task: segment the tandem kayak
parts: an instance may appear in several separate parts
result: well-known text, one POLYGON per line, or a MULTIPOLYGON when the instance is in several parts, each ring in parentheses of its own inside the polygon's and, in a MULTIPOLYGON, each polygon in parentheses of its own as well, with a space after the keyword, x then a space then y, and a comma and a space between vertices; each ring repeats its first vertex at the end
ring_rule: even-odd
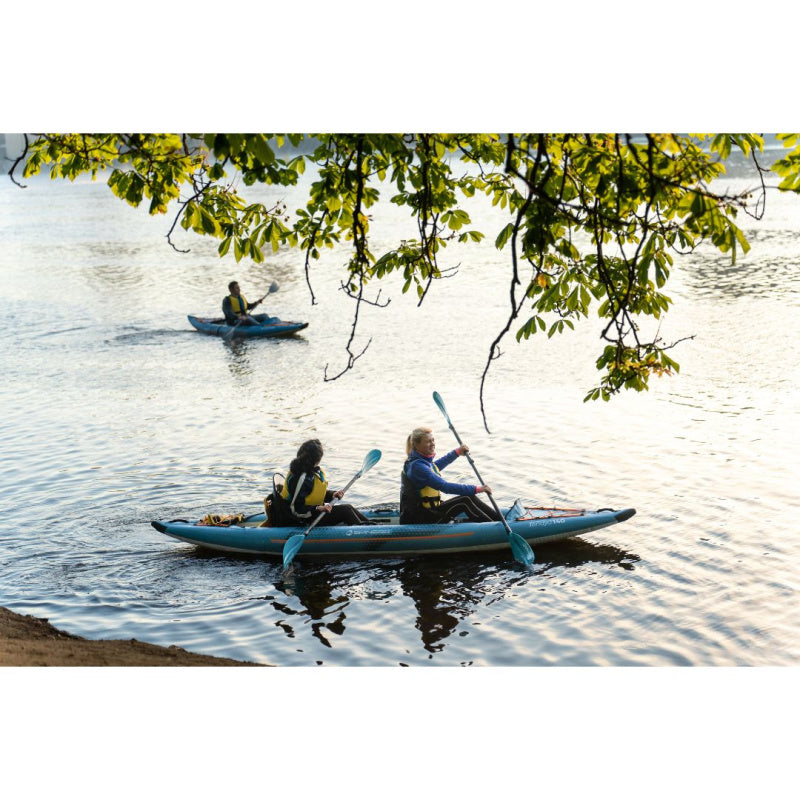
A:
POLYGON ((308 323, 286 321, 264 314, 252 316, 260 321, 258 325, 244 325, 232 326, 227 323, 224 317, 220 318, 210 318, 188 315, 188 319, 191 325, 199 331, 207 334, 221 336, 230 335, 233 329, 231 338, 272 337, 282 337, 289 336, 308 327, 308 323))
MULTIPOLYGON (((304 540, 301 556, 342 556, 375 557, 494 551, 509 548, 509 537, 502 522, 473 523, 466 520, 432 525, 399 525, 399 510, 397 503, 360 509, 372 524, 356 526, 315 527, 304 540)), ((225 553, 282 557, 284 545, 290 536, 303 532, 304 528, 264 526, 266 515, 262 512, 238 519, 233 525, 216 525, 201 521, 176 520, 150 522, 156 530, 182 542, 225 553)), ((504 514, 511 530, 526 539, 531 546, 560 541, 626 521, 637 512, 632 508, 619 510, 601 509, 596 511, 525 506, 518 501, 504 514)))

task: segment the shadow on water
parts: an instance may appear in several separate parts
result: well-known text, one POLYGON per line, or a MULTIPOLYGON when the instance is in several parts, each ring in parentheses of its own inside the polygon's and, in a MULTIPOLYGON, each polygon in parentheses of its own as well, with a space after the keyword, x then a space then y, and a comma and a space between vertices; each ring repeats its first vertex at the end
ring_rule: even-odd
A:
POLYGON ((537 547, 535 567, 528 571, 504 553, 480 554, 460 554, 450 559, 421 557, 375 562, 327 562, 323 565, 310 562, 293 565, 290 574, 283 574, 279 565, 275 567, 277 578, 273 586, 287 598, 296 598, 300 605, 299 609, 280 598, 268 594, 265 598, 283 618, 279 625, 289 638, 295 638, 295 627, 285 620, 295 617, 300 625, 310 620, 312 633, 324 646, 331 647, 329 635, 344 635, 347 608, 351 602, 362 597, 381 602, 400 593, 412 601, 416 610, 415 624, 425 650, 432 654, 442 650, 448 637, 478 608, 501 599, 520 585, 559 569, 574 569, 590 563, 612 565, 631 571, 640 557, 617 547, 576 540, 537 547))
POLYGON ((615 565, 626 570, 634 570, 634 564, 640 560, 639 556, 615 546, 609 545, 594 544, 579 538, 575 538, 561 543, 540 546, 536 550, 536 563, 540 574, 552 571, 558 568, 576 568, 592 563, 598 564, 615 565))

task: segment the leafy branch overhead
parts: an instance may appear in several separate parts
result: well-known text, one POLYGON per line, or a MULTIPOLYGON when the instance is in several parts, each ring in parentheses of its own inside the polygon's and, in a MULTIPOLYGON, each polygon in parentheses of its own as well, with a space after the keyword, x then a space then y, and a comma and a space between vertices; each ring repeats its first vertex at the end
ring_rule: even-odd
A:
MULTIPOLYGON (((393 273, 402 275, 404 292, 413 290, 421 304, 432 285, 455 269, 439 263, 449 243, 479 243, 487 236, 509 260, 509 318, 490 346, 481 389, 504 336, 514 328, 517 339, 561 333, 593 314, 598 319, 602 348, 596 362, 601 378, 584 399, 607 399, 624 388, 647 390, 650 376, 677 373, 679 364, 667 354, 676 344, 642 332, 647 318, 658 322, 672 304, 665 290, 676 254, 688 253, 704 243, 735 259, 750 248, 737 222, 738 213, 764 214, 767 170, 759 162, 765 141, 756 134, 673 135, 573 134, 45 134, 25 137, 26 149, 10 171, 12 181, 21 165, 23 179, 48 168, 53 178, 74 178, 107 170, 110 190, 135 207, 147 200, 150 214, 173 212, 175 225, 219 240, 219 254, 260 261, 284 247, 300 249, 312 298, 311 266, 325 248, 346 247, 349 254, 341 287, 357 301, 345 368, 333 378, 350 369, 366 349, 354 353, 359 308, 363 302, 380 302, 367 296, 368 285, 393 273), (416 221, 417 235, 381 252, 372 251, 370 211, 384 194, 416 221), (314 170, 306 205, 291 215, 283 204, 247 203, 239 185, 294 186, 308 167, 314 170), (714 184, 733 157, 750 159, 759 190, 728 194, 714 184), (498 231, 476 230, 463 200, 482 194, 508 218, 498 231)), ((800 192, 800 136, 789 134, 778 136, 786 149, 770 169, 780 178, 779 190, 800 192)))

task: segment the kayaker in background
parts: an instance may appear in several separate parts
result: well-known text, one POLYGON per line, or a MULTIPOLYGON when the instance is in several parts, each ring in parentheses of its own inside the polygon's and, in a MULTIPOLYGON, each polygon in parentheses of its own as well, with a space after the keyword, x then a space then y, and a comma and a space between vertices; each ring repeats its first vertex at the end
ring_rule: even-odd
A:
POLYGON ((328 489, 327 477, 320 465, 323 454, 323 448, 319 439, 312 439, 303 443, 298 449, 296 458, 292 461, 281 494, 293 519, 285 524, 308 525, 323 511, 325 515, 318 524, 323 527, 341 523, 350 525, 371 524, 353 505, 343 504, 332 505, 330 501, 343 496, 343 490, 332 491, 328 489))
POLYGON ((416 429, 407 437, 406 448, 407 457, 401 475, 400 524, 427 524, 448 522, 463 512, 471 520, 477 522, 495 521, 499 519, 495 511, 474 496, 479 493, 491 493, 490 486, 453 483, 445 481, 439 472, 469 450, 466 444, 435 460, 435 439, 431 428, 421 427, 416 429), (442 502, 441 492, 457 496, 442 502))
POLYGON ((229 295, 224 298, 222 304, 222 310, 226 320, 229 325, 253 325, 257 324, 270 315, 260 314, 256 317, 252 316, 249 312, 260 304, 264 299, 263 297, 250 305, 241 292, 238 282, 233 281, 228 284, 229 295))

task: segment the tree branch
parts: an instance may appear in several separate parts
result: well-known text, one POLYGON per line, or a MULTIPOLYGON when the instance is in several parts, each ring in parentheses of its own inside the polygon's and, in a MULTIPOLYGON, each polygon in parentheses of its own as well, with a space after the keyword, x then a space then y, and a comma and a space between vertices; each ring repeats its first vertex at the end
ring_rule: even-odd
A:
MULTIPOLYGON (((520 284, 517 251, 517 242, 521 223, 536 193, 536 179, 539 166, 543 157, 544 143, 540 137, 540 145, 536 160, 527 177, 527 184, 528 192, 524 202, 518 209, 510 242, 511 248, 512 276, 509 288, 509 299, 511 311, 506 323, 490 346, 488 357, 481 376, 479 398, 482 417, 485 430, 490 433, 487 420, 484 395, 486 381, 491 363, 500 357, 499 343, 509 331, 513 322, 518 316, 527 296, 525 292, 518 302, 516 296, 516 287, 520 284)), ((506 166, 510 166, 514 149, 513 136, 509 134, 506 166)), ((543 264, 544 254, 540 254, 540 268, 543 264)))
POLYGON ((30 142, 29 141, 28 134, 23 134, 24 142, 24 147, 22 152, 13 162, 8 174, 12 182, 20 188, 27 188, 27 186, 16 180, 14 173, 21 162, 25 160, 28 154, 30 142))

